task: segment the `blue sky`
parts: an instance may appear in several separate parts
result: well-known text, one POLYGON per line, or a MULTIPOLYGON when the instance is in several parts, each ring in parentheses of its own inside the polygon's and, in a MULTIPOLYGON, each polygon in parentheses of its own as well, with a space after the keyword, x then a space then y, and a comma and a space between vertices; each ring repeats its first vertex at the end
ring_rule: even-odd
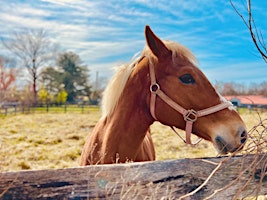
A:
MULTIPOLYGON (((199 60, 199 66, 202 70, 213 83, 217 81, 232 82, 232 81, 244 84, 256 83, 267 81, 267 65, 261 58, 253 45, 248 31, 241 19, 235 12, 227 0, 167 0, 82 0, 0 0, 0 25, 1 29, 0 37, 8 38, 14 30, 18 31, 25 28, 36 29, 44 28, 50 35, 53 41, 58 42, 64 51, 72 51, 78 54, 91 71, 91 79, 98 70, 100 76, 109 78, 113 73, 113 68, 119 64, 130 61, 133 55, 142 50, 145 44, 144 33, 144 27, 148 24, 159 37, 179 42, 189 48, 199 60)), ((257 0, 251 0, 256 23, 267 42, 267 1, 257 0)), ((234 2, 241 12, 246 16, 245 1, 235 0, 234 2)))

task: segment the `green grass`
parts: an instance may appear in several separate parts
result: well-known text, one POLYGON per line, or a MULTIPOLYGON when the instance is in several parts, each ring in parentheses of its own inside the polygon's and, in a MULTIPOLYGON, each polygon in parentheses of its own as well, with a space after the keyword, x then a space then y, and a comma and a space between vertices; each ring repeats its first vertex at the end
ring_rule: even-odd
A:
MULTIPOLYGON (((77 112, 45 112, 37 111, 32 114, 24 114, 10 115, 0 118, 0 171, 12 171, 34 169, 63 168, 78 166, 78 161, 87 136, 91 132, 101 115, 99 108, 88 108, 85 113, 77 112)), ((152 136, 156 150, 157 160, 216 156, 217 154, 211 143, 204 141, 194 147, 185 144, 179 139, 177 135, 172 132, 170 128, 162 125, 157 122, 152 125, 152 136)), ((250 112, 242 110, 242 117, 250 129, 261 120, 259 116, 256 112, 250 112)), ((261 117, 266 119, 267 113, 260 113, 261 117)))

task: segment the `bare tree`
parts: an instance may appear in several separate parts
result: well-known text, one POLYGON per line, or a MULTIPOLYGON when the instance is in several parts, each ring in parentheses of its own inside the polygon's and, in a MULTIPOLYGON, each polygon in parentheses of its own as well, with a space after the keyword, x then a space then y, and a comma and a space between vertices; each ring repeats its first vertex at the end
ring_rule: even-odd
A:
POLYGON ((1 56, 0 57, 0 102, 6 100, 6 95, 9 89, 11 89, 12 83, 13 85, 16 79, 17 71, 13 68, 7 66, 9 66, 11 62, 7 59, 1 56))
POLYGON ((35 103, 37 99, 37 82, 39 75, 40 68, 44 67, 47 63, 55 54, 55 46, 48 37, 46 33, 43 29, 38 30, 26 30, 23 32, 14 32, 13 37, 8 40, 2 40, 3 45, 12 53, 14 54, 16 59, 20 66, 18 67, 26 67, 29 73, 31 81, 34 98, 35 103))
POLYGON ((264 40, 263 36, 260 30, 258 30, 256 24, 254 20, 252 11, 251 2, 250 0, 246 0, 247 6, 246 4, 247 20, 244 16, 237 8, 234 4, 232 0, 230 0, 230 2, 235 11, 241 18, 249 30, 250 34, 250 35, 255 46, 258 51, 265 62, 267 63, 267 49, 264 40))
POLYGON ((1 56, 0 58, 0 90, 7 90, 11 85, 11 84, 15 82, 16 75, 15 74, 15 69, 13 68, 9 69, 5 67, 4 60, 1 56))

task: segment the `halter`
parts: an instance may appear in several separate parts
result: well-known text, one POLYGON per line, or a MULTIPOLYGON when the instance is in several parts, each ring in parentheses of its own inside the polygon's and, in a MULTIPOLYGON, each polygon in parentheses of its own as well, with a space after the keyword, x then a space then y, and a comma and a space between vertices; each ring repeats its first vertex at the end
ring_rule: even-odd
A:
MULTIPOLYGON (((149 69, 151 82, 150 89, 151 94, 150 105, 150 111, 152 116, 156 121, 157 119, 155 114, 156 100, 157 95, 166 103, 178 112, 183 115, 183 117, 186 123, 185 132, 186 130, 186 140, 182 139, 185 143, 194 145, 200 142, 201 138, 199 138, 196 142, 192 143, 191 140, 191 136, 193 124, 198 118, 199 117, 205 116, 222 110, 231 106, 232 106, 232 103, 228 101, 220 103, 220 104, 202 110, 196 111, 192 109, 187 110, 175 102, 170 98, 160 89, 160 85, 157 83, 154 68, 153 66, 149 65, 149 69)), ((174 127, 171 127, 174 132, 181 138, 183 138, 175 131, 174 127)))

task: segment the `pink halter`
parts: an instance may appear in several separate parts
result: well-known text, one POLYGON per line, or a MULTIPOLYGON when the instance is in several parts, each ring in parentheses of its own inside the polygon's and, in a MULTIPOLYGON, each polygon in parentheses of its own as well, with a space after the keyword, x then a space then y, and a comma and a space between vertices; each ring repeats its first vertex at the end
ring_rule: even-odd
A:
MULTIPOLYGON (((184 119, 186 123, 185 132, 186 130, 186 140, 183 139, 185 143, 194 145, 201 141, 200 137, 196 142, 192 143, 191 140, 191 136, 193 124, 197 119, 199 117, 205 116, 219 111, 229 107, 232 106, 232 103, 228 101, 227 102, 223 102, 215 106, 213 106, 209 108, 198 111, 196 111, 192 109, 187 110, 175 102, 170 98, 160 89, 160 85, 156 82, 155 72, 153 66, 149 65, 149 69, 151 82, 150 89, 151 94, 150 105, 150 110, 151 114, 156 121, 157 119, 155 114, 156 100, 157 95, 166 103, 178 112, 183 115, 184 119)), ((174 132, 180 137, 182 137, 175 131, 174 127, 171 127, 174 132)))

